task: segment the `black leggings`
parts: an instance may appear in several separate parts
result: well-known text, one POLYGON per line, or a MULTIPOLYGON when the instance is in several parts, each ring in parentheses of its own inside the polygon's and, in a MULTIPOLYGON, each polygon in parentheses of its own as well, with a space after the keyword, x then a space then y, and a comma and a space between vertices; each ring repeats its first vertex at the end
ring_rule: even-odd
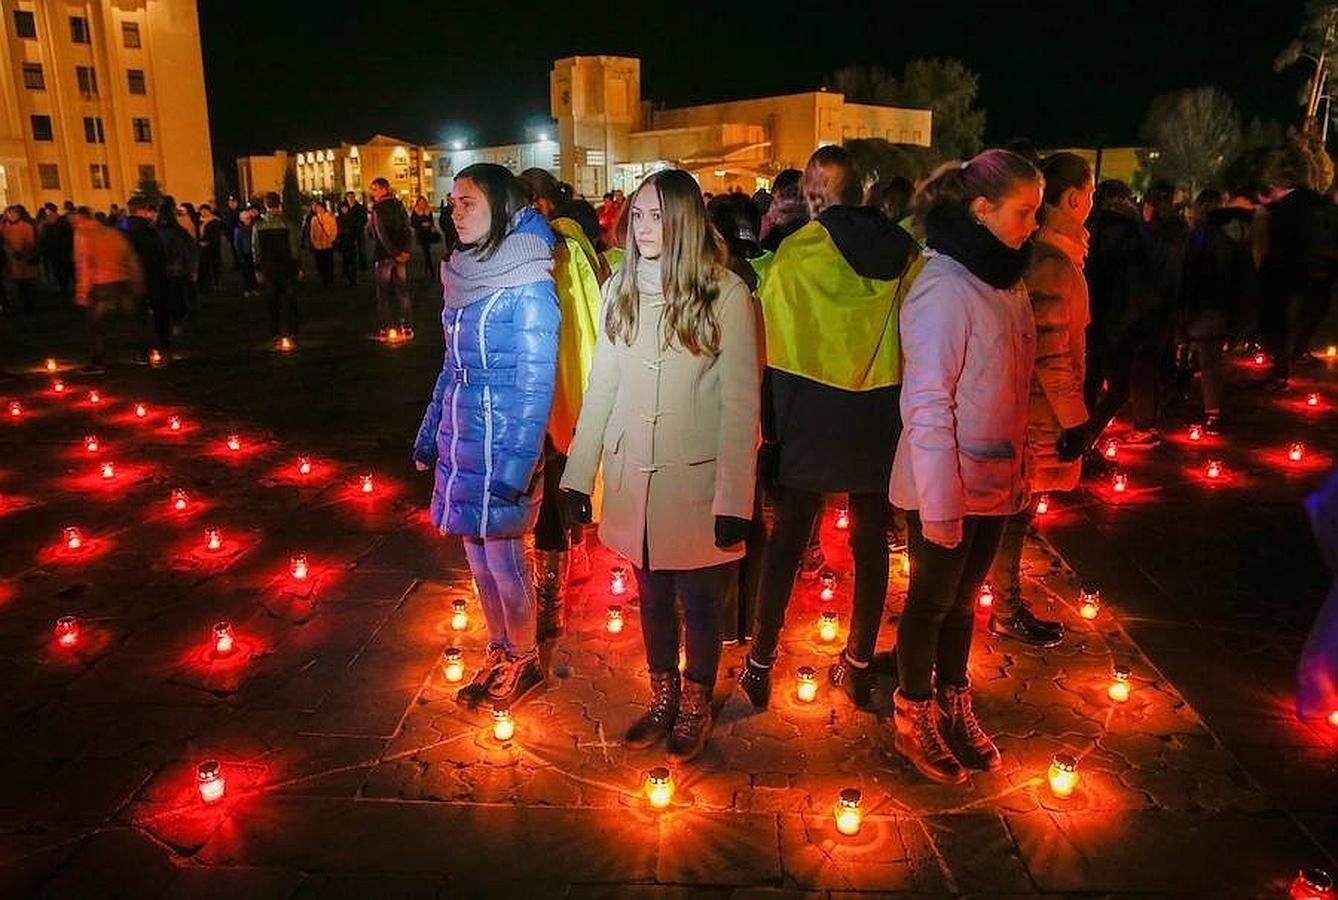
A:
POLYGON ((649 671, 656 675, 677 670, 680 633, 677 600, 681 601, 684 619, 683 631, 686 660, 685 677, 710 688, 715 685, 721 652, 720 607, 722 598, 737 575, 738 562, 692 570, 648 570, 633 566, 639 589, 641 626, 649 671))
MULTIPOLYGON (((775 496, 775 526, 764 553, 758 597, 758 619, 752 656, 763 664, 775 657, 782 625, 802 556, 824 504, 823 493, 778 487, 775 496)), ((852 619, 846 646, 846 654, 855 661, 867 662, 872 659, 887 592, 889 571, 887 529, 891 519, 891 508, 886 494, 881 491, 873 493, 850 493, 850 545, 854 559, 855 575, 852 619)))
POLYGON ((900 689, 909 700, 920 701, 931 697, 935 669, 940 684, 966 685, 967 666, 974 627, 974 611, 977 594, 1000 543, 1007 516, 966 516, 963 520, 962 542, 950 550, 925 540, 918 511, 907 511, 907 520, 911 573, 908 595, 896 638, 900 689))

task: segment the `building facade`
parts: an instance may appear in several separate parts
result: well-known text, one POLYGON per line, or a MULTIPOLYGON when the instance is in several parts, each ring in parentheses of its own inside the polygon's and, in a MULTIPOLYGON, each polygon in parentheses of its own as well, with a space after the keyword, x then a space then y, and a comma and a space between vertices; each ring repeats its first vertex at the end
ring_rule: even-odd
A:
POLYGON ((421 194, 434 203, 438 192, 432 164, 440 156, 437 148, 417 145, 405 140, 379 134, 362 143, 341 142, 338 146, 243 157, 237 160, 239 187, 244 197, 256 198, 269 191, 281 192, 285 174, 291 168, 295 173, 299 193, 314 198, 337 197, 351 191, 363 199, 372 180, 382 176, 390 182, 392 191, 410 204, 421 194))
POLYGON ((146 180, 183 201, 202 202, 213 198, 213 172, 196 0, 0 0, 0 206, 20 202, 32 208, 44 203, 69 200, 99 208, 122 202, 146 180))

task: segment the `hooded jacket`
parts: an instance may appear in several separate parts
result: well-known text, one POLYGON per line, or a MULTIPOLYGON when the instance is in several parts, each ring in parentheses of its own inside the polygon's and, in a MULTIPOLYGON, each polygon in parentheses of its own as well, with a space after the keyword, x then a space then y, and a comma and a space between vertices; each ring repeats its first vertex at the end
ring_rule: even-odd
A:
POLYGON ((766 332, 768 400, 763 425, 777 453, 775 477, 779 485, 815 492, 875 492, 885 490, 900 427, 897 395, 902 373, 897 322, 900 302, 917 271, 918 248, 909 234, 873 209, 839 206, 829 208, 781 243, 759 289, 766 332))
MULTIPOLYGON (((542 448, 553 399, 560 317, 552 275, 537 281, 494 290, 464 305, 445 304, 442 315, 445 341, 445 358, 414 443, 414 460, 434 466, 434 488, 430 506, 430 521, 442 533, 486 539, 519 536, 534 526, 542 493, 542 448)), ((550 260, 556 237, 538 214, 518 217, 508 238, 521 232, 542 237, 545 258, 532 260, 536 265, 550 260)))

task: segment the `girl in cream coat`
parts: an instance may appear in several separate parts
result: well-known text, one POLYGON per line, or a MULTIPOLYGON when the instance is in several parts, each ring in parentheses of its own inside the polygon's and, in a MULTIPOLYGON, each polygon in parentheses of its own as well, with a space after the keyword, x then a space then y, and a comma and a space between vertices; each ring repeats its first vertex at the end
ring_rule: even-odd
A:
POLYGON ((722 267, 697 183, 683 171, 665 170, 648 177, 632 198, 624 266, 604 287, 604 310, 590 378, 562 483, 575 520, 589 521, 589 496, 602 458, 605 490, 600 539, 633 563, 641 599, 640 614, 652 690, 649 712, 630 727, 626 744, 646 748, 667 735, 670 760, 686 761, 701 753, 712 727, 710 704, 720 652, 719 604, 736 572, 753 507, 759 424, 760 372, 757 322, 751 295, 740 279, 722 267), (682 601, 686 622, 686 672, 680 685, 676 596, 682 601))

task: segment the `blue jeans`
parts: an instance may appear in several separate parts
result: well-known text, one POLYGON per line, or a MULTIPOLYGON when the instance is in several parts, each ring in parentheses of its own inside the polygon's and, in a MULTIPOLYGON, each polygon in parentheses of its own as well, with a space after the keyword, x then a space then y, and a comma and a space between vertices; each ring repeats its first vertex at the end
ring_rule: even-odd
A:
POLYGON ((468 538, 464 540, 465 555, 476 584, 480 601, 489 631, 489 650, 501 649, 513 658, 536 648, 536 604, 533 583, 526 564, 523 537, 484 539, 468 538))
POLYGON ((398 324, 413 325, 412 307, 407 286, 407 262, 398 262, 392 258, 377 260, 375 269, 377 316, 380 327, 387 327, 398 324), (398 320, 392 320, 390 314, 390 294, 393 289, 399 306, 398 320))

